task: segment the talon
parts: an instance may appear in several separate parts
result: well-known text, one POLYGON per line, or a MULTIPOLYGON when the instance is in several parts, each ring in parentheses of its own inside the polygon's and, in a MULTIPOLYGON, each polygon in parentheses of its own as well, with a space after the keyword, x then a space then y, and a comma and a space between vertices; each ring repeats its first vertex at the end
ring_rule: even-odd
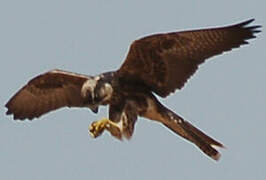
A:
POLYGON ((93 133, 89 131, 89 134, 92 138, 96 138, 94 134, 93 133))
POLYGON ((111 134, 113 136, 120 140, 122 140, 122 135, 120 127, 117 124, 106 118, 100 119, 102 120, 92 122, 89 128, 89 134, 94 138, 96 138, 102 134, 105 129, 109 131, 111 134))
POLYGON ((107 123, 108 123, 107 119, 101 119, 103 120, 96 121, 91 124, 89 128, 89 134, 94 138, 95 138, 101 135, 103 132, 107 123))
POLYGON ((100 134, 99 130, 95 130, 99 128, 96 127, 92 125, 94 124, 91 124, 89 128, 89 132, 90 136, 94 138, 98 137, 101 133, 100 134))

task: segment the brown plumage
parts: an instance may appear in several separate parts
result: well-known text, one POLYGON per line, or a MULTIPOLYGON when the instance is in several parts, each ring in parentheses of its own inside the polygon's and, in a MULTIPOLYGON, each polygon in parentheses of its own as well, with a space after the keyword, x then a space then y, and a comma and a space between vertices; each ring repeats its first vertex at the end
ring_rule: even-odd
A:
POLYGON ((175 91, 175 89, 181 89, 189 78, 195 73, 199 65, 205 61, 209 57, 223 53, 244 44, 248 44, 247 39, 255 38, 254 33, 261 32, 257 30, 260 26, 245 27, 255 19, 252 19, 239 24, 225 27, 188 31, 160 34, 156 34, 136 40, 131 46, 125 61, 119 70, 119 75, 133 81, 137 80, 151 88, 151 90, 162 97, 166 97, 170 93, 175 91))
POLYGON ((213 159, 218 160, 221 154, 214 147, 223 147, 222 143, 215 140, 198 129, 178 115, 161 104, 153 94, 154 93, 162 97, 165 97, 177 89, 181 89, 187 81, 196 71, 199 65, 209 58, 248 43, 247 40, 255 38, 254 34, 260 32, 258 29, 261 26, 246 26, 254 20, 253 19, 238 24, 229 26, 216 28, 160 34, 156 34, 139 39, 132 43, 125 61, 117 71, 104 73, 97 76, 87 76, 60 70, 53 70, 38 76, 32 79, 11 98, 6 105, 8 110, 6 114, 13 114, 15 119, 32 119, 40 116, 50 111, 63 107, 87 107, 97 114, 98 105, 110 105, 109 114, 109 119, 93 122, 90 129, 90 133, 95 137, 99 136, 106 128, 113 136, 119 139, 123 137, 130 138, 134 131, 134 126, 138 116, 146 117, 146 118, 160 122, 177 134, 198 146, 203 152, 213 159))
POLYGON ((65 106, 70 107, 80 107, 84 106, 83 99, 80 94, 81 88, 83 84, 89 77, 84 75, 77 74, 59 70, 54 70, 38 76, 28 82, 28 84, 26 85, 13 96, 6 105, 8 109, 7 114, 14 114, 14 119, 20 119, 22 120, 26 118, 31 119, 38 117, 48 112, 65 106))

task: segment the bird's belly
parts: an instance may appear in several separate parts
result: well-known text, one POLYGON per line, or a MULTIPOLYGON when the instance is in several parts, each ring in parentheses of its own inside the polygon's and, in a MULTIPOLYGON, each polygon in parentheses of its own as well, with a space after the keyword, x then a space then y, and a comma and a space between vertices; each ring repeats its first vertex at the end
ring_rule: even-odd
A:
POLYGON ((164 122, 164 118, 160 112, 158 111, 158 107, 156 103, 153 99, 147 98, 147 107, 145 112, 140 115, 142 116, 149 119, 161 122, 164 122))

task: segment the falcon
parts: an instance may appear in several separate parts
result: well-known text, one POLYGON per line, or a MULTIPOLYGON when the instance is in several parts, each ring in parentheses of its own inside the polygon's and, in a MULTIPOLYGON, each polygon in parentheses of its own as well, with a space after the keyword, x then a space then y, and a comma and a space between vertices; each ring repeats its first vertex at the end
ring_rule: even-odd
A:
POLYGON ((39 117, 51 111, 64 107, 83 107, 91 109, 96 114, 100 105, 109 105, 109 118, 104 118, 98 121, 93 121, 89 128, 89 133, 95 138, 101 135, 105 130, 109 131, 111 135, 120 140, 124 138, 130 139, 134 131, 134 126, 139 116, 161 123, 175 133, 194 144, 205 154, 215 160, 219 160, 220 154, 216 147, 224 148, 223 144, 212 138, 172 111, 159 102, 155 95, 165 98, 177 89, 181 89, 187 81, 196 71, 199 65, 209 58, 248 43, 249 39, 255 38, 255 33, 258 33, 261 26, 247 26, 255 19, 251 19, 241 23, 223 27, 186 31, 157 34, 151 35, 137 40, 132 43, 125 60, 117 71, 108 72, 93 76, 89 76, 56 69, 47 72, 32 79, 23 87, 9 100, 5 106, 8 109, 6 113, 8 115, 13 114, 13 118, 21 120, 27 119, 31 120, 39 117))

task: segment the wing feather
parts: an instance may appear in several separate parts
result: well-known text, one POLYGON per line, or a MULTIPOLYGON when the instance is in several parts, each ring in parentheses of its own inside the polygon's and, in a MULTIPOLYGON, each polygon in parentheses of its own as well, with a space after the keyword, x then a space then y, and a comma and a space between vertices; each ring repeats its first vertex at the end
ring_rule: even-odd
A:
POLYGON ((70 107, 80 107, 84 106, 84 100, 81 94, 81 89, 83 84, 89 77, 87 76, 69 72, 60 70, 52 70, 36 77, 31 80, 22 88, 7 102, 6 106, 8 110, 5 114, 13 114, 15 119, 20 119, 22 120, 27 118, 32 119, 40 116, 48 112, 65 106, 70 107))
POLYGON ((247 26, 253 19, 234 25, 223 27, 189 31, 177 32, 162 34, 157 34, 142 38, 132 43, 126 59, 118 71, 117 76, 123 81, 130 81, 147 86, 150 90, 163 97, 165 97, 177 89, 181 89, 189 78, 195 73, 199 65, 204 62, 208 58, 230 50, 244 44, 248 44, 247 40, 249 39, 256 38, 254 34, 260 32, 258 29, 261 26, 247 26))

